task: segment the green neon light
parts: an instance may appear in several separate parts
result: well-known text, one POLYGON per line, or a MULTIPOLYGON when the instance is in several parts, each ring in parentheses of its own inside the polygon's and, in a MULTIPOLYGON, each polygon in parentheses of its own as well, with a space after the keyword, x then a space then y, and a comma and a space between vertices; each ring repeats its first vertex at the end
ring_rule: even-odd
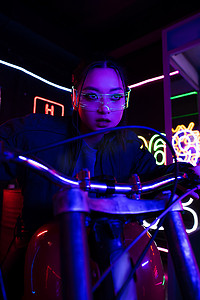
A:
POLYGON ((192 95, 197 94, 199 94, 195 91, 191 92, 190 92, 178 95, 170 97, 171 100, 180 98, 192 95))
POLYGON ((163 275, 163 276, 163 280, 162 285, 165 285, 165 280, 166 282, 165 275, 163 275))
POLYGON ((172 117, 172 119, 175 119, 187 117, 197 115, 200 113, 196 112, 198 113, 193 113, 184 115, 176 116, 172 117))

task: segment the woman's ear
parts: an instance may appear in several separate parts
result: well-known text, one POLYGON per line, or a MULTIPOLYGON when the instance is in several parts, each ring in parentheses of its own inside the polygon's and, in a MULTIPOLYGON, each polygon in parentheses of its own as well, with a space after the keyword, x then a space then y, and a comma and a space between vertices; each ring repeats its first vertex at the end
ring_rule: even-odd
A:
POLYGON ((76 110, 76 112, 78 108, 78 104, 77 91, 74 87, 73 85, 72 87, 72 95, 71 93, 72 102, 73 110, 76 110))

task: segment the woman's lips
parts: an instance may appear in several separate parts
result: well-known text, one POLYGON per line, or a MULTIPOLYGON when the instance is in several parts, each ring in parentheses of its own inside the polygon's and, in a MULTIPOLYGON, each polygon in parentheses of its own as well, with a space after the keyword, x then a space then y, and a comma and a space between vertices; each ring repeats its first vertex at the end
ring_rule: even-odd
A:
POLYGON ((96 120, 98 127, 104 127, 108 126, 108 123, 112 122, 108 119, 104 118, 100 118, 96 120))
POLYGON ((95 121, 100 122, 104 122, 109 123, 111 121, 108 119, 104 118, 100 118, 95 121))

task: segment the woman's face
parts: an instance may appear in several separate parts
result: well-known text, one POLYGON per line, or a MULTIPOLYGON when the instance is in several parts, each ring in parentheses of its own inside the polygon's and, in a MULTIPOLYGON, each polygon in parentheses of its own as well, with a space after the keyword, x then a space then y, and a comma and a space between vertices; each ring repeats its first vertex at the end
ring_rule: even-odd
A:
POLYGON ((122 118, 123 112, 124 99, 121 99, 116 102, 110 101, 113 96, 117 94, 124 93, 124 89, 122 81, 118 73, 114 69, 110 68, 94 68, 88 72, 88 73, 82 88, 82 94, 90 95, 89 102, 87 96, 85 96, 86 101, 81 95, 79 102, 80 104, 78 110, 81 121, 81 128, 84 133, 117 126, 122 118), (102 95, 100 101, 95 101, 95 96, 100 94, 111 94, 111 97, 107 95, 106 96, 102 95), (114 107, 113 106, 119 107, 117 109, 114 107))

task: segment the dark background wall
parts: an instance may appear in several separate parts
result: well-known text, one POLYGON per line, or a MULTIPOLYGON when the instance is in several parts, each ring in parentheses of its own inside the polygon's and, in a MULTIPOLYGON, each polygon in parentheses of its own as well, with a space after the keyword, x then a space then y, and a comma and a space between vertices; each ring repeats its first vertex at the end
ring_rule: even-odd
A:
MULTIPOLYGON (((163 74, 162 53, 162 30, 168 26, 195 14, 199 11, 200 5, 195 1, 191 1, 185 5, 181 4, 176 0, 162 3, 157 0, 150 1, 144 0, 130 0, 124 1, 120 0, 96 1, 89 0, 85 1, 76 0, 72 1, 21 1, 11 1, 2 3, 0 11, 0 59, 13 63, 41 76, 48 80, 66 87, 71 87, 71 74, 73 70, 82 59, 100 51, 114 56, 123 65, 127 71, 129 85, 159 75, 163 74)), ((69 94, 49 86, 19 71, 15 71, 0 64, 1 107, 0 112, 0 123, 14 117, 33 112, 33 100, 36 95, 53 101, 57 101, 65 105, 65 113, 71 113, 71 100, 69 94)), ((164 131, 163 98, 163 85, 161 81, 132 90, 128 120, 129 124, 147 125, 161 131, 164 131)), ((176 95, 176 87, 172 90, 176 95)))

